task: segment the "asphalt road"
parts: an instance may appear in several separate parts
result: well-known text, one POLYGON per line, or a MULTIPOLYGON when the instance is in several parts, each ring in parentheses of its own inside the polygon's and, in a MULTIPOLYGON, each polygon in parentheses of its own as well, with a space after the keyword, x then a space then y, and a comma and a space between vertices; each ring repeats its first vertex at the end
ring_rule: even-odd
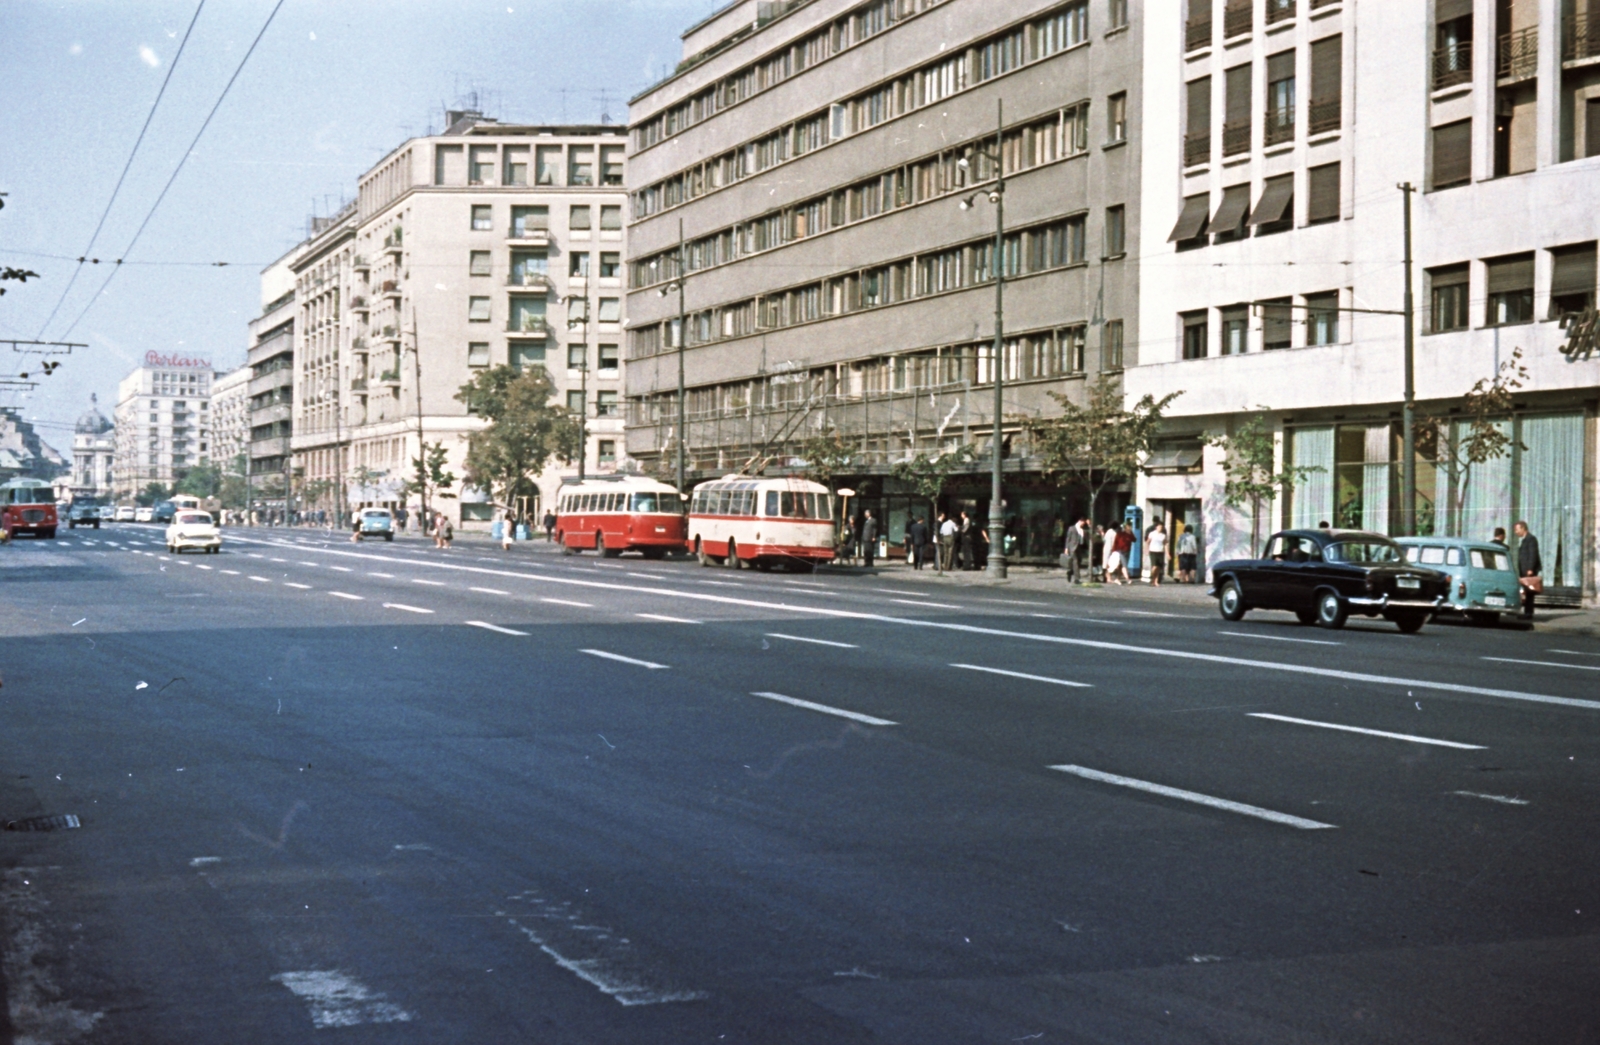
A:
POLYGON ((81 827, 0 833, 0 1041, 87 1042, 968 1043, 1600 1043, 1599 642, 1433 624, 1416 637, 1360 619, 1335 634, 1262 612, 1231 625, 1202 608, 1094 593, 938 588, 892 576, 772 574, 487 548, 365 543, 295 531, 231 531, 222 555, 167 555, 158 528, 128 524, 0 549, 0 820, 73 815, 81 827))

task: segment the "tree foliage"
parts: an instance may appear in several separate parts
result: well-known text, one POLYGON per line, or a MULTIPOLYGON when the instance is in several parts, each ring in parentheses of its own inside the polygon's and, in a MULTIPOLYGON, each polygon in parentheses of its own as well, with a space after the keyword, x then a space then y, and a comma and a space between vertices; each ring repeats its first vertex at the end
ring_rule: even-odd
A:
POLYGON ((1461 520, 1473 467, 1510 455, 1516 444, 1507 421, 1512 414, 1514 395, 1528 380, 1528 372, 1522 361, 1522 348, 1517 346, 1492 377, 1479 379, 1462 398, 1460 412, 1455 417, 1426 415, 1417 420, 1416 437, 1419 448, 1432 451, 1422 456, 1431 456, 1447 472, 1452 492, 1448 506, 1452 519, 1461 520), (1452 419, 1456 425, 1452 434, 1452 419))
POLYGON ((1031 419, 1025 423, 1044 474, 1061 487, 1080 486, 1088 490, 1091 515, 1104 490, 1115 483, 1133 482, 1143 461, 1153 448, 1163 422, 1165 411, 1182 392, 1172 392, 1158 400, 1148 393, 1130 408, 1124 408, 1124 395, 1116 377, 1104 373, 1089 390, 1087 405, 1080 407, 1064 394, 1049 392, 1061 408, 1059 417, 1031 419))
POLYGON ((185 494, 201 498, 216 497, 222 485, 222 469, 214 464, 206 463, 184 469, 179 475, 172 492, 179 494, 185 494))
POLYGON ((151 506, 169 497, 171 492, 166 484, 158 482, 149 482, 135 497, 136 503, 141 506, 151 506))
POLYGON ((471 435, 465 462, 465 480, 477 488, 488 491, 496 503, 509 507, 517 505, 517 498, 537 496, 536 478, 554 457, 570 463, 581 453, 581 420, 555 401, 555 388, 543 368, 520 369, 506 364, 477 373, 473 381, 463 385, 455 396, 490 422, 485 428, 471 435))
POLYGON ((431 500, 436 497, 450 498, 456 495, 450 491, 457 477, 445 468, 449 455, 442 442, 429 443, 425 441, 421 445, 422 455, 412 460, 413 476, 403 484, 403 490, 407 495, 415 493, 420 496, 424 510, 428 509, 431 500))
POLYGON ((828 431, 812 436, 801 445, 800 456, 806 463, 804 476, 833 490, 837 477, 851 468, 856 450, 835 428, 828 431))
POLYGON ((1224 450, 1224 502, 1237 509, 1249 504, 1252 520, 1252 555, 1257 554, 1260 543, 1261 506, 1315 472, 1324 471, 1320 466, 1294 466, 1278 469, 1276 440, 1267 420, 1257 415, 1237 426, 1232 434, 1213 437, 1207 442, 1224 450))

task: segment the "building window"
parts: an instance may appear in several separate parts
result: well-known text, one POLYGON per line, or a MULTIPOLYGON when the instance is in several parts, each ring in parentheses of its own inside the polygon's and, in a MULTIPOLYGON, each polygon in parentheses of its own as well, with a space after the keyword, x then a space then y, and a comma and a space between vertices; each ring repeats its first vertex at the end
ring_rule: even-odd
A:
POLYGON ((1268 77, 1267 110, 1265 117, 1265 145, 1271 145, 1292 140, 1294 136, 1296 100, 1295 50, 1288 50, 1268 57, 1267 72, 1268 77))
POLYGON ((528 369, 535 366, 544 367, 546 355, 546 345, 539 341, 526 341, 512 340, 508 346, 508 358, 511 365, 519 369, 528 369))
POLYGON ((586 412, 585 406, 584 393, 580 390, 567 391, 566 397, 567 409, 570 413, 577 415, 584 415, 586 412))
POLYGON ((621 321, 621 303, 620 298, 610 297, 603 297, 599 299, 598 322, 617 323, 621 321))
POLYGON ((611 186, 620 186, 624 184, 624 157, 625 147, 620 145, 607 145, 600 148, 602 185, 611 186))
POLYGON ((1432 165, 1431 176, 1432 188, 1436 190, 1467 183, 1471 176, 1471 118, 1432 129, 1432 165))
POLYGON ((1530 253, 1488 260, 1485 264, 1487 296, 1485 326, 1511 325, 1531 322, 1533 318, 1533 257, 1530 253))
POLYGON ((1119 143, 1127 140, 1127 92, 1119 92, 1108 97, 1107 103, 1108 125, 1108 143, 1119 143))
POLYGON ((1108 320, 1104 327, 1102 350, 1102 370, 1119 370, 1123 368, 1123 320, 1108 320))
POLYGON ((1189 360, 1206 358, 1208 354, 1208 313, 1203 310, 1182 314, 1182 359, 1189 360))
POLYGON ((1426 274, 1429 285, 1429 314, 1427 328, 1431 334, 1466 329, 1469 323, 1468 310, 1469 266, 1464 263, 1427 270, 1426 274))
POLYGON ((1596 292, 1596 243, 1583 244, 1555 249, 1551 251, 1553 261, 1549 318, 1554 320, 1571 313, 1580 313, 1593 306, 1596 292))
POLYGON ((1332 292, 1306 295, 1307 319, 1307 344, 1311 346, 1336 344, 1339 340, 1338 305, 1338 292, 1332 292))
POLYGON ((529 147, 522 145, 507 145, 504 149, 504 169, 502 184, 509 186, 526 186, 528 182, 529 147))
POLYGON ((490 276, 492 272, 492 256, 490 251, 471 251, 469 257, 469 273, 473 276, 490 276))
POLYGON ((569 230, 589 230, 592 226, 591 208, 587 205, 575 205, 570 208, 569 217, 569 230))
POLYGON ((601 390, 596 393, 596 417, 612 417, 619 416, 619 393, 614 390, 601 390))
POLYGON ((587 278, 589 271, 589 252, 573 251, 569 253, 569 278, 587 278))
POLYGON ((600 278, 619 278, 621 263, 619 252, 603 252, 600 254, 599 273, 600 278))
POLYGON ((1435 43, 1432 59, 1432 85, 1435 90, 1472 81, 1472 41, 1473 33, 1472 0, 1437 0, 1435 14, 1436 22, 1435 43))
POLYGON ((568 148, 568 173, 567 184, 575 186, 594 184, 594 146, 573 145, 568 148))
POLYGON ((536 332, 546 328, 547 299, 544 297, 512 296, 510 300, 510 315, 508 330, 516 332, 536 332))
POLYGON ((467 363, 469 367, 487 367, 490 362, 490 347, 488 343, 480 342, 473 342, 468 344, 467 363))
POLYGON ((1307 225, 1339 220, 1341 208, 1341 167, 1339 162, 1309 168, 1308 173, 1308 198, 1307 225))
POLYGON ((1258 236, 1285 231, 1292 227, 1294 212, 1294 174, 1286 174, 1268 179, 1264 182, 1262 194, 1248 222, 1255 227, 1258 236))
POLYGON ((541 145, 536 148, 535 156, 536 160, 535 175, 537 184, 547 186, 556 185, 558 181, 558 174, 561 163, 561 147, 541 145))
POLYGON ((603 205, 600 209, 600 230, 605 231, 620 231, 622 227, 622 208, 618 205, 603 205))
POLYGON ((471 229, 479 231, 492 230, 492 207, 488 205, 471 205, 471 229))
POLYGON ((1124 204, 1107 207, 1105 229, 1107 258, 1122 257, 1126 252, 1126 217, 1124 204))
POLYGON ((1249 308, 1245 305, 1240 305, 1221 309, 1221 334, 1222 338, 1221 355, 1242 355, 1248 351, 1248 330, 1249 308))
POLYGON ((1177 249, 1182 250, 1207 245, 1205 234, 1210 213, 1209 194, 1201 193, 1185 198, 1182 210, 1172 232, 1169 236, 1169 242, 1177 243, 1177 249))
POLYGON ((1311 74, 1311 96, 1308 107, 1308 134, 1315 135, 1338 130, 1342 122, 1342 37, 1337 35, 1313 41, 1310 52, 1311 74))
POLYGON ((497 146, 470 146, 469 173, 469 184, 477 185, 492 184, 496 162, 497 146))
POLYGON ((587 365, 587 344, 570 344, 567 351, 567 369, 572 370, 584 370, 587 365))
POLYGON ((547 252, 543 250, 535 251, 512 251, 511 256, 511 284, 521 286, 533 285, 545 276, 548 269, 548 259, 547 252))
POLYGON ((1109 0, 1108 7, 1108 32, 1126 27, 1128 23, 1128 0, 1109 0))
POLYGON ((597 346, 599 377, 615 377, 619 369, 619 345, 602 343, 597 346))
POLYGON ((478 322, 488 322, 491 318, 491 299, 487 296, 470 296, 469 301, 469 321, 478 322))
POLYGON ((434 185, 460 184, 462 173, 463 149, 462 145, 438 145, 435 149, 435 160, 434 185))
POLYGON ((1248 237, 1248 227, 1245 220, 1248 216, 1250 200, 1250 184, 1243 183, 1225 188, 1216 212, 1210 220, 1208 227, 1215 243, 1223 243, 1248 237))
POLYGON ((614 466, 616 462, 616 440, 598 440, 597 448, 598 463, 602 466, 614 466))
POLYGON ((1290 348, 1292 343, 1292 304, 1290 298, 1280 298, 1262 303, 1263 331, 1263 349, 1268 351, 1290 348))
POLYGON ((1184 142, 1184 166, 1189 167, 1209 163, 1211 156, 1211 77, 1201 77, 1186 84, 1186 130, 1184 142))
POLYGON ((1247 63, 1225 70, 1225 120, 1223 126, 1223 157, 1250 152, 1252 133, 1252 66, 1247 63))
POLYGON ((516 238, 523 238, 548 231, 549 223, 549 207, 542 205, 535 206, 512 206, 511 211, 511 237, 516 238))

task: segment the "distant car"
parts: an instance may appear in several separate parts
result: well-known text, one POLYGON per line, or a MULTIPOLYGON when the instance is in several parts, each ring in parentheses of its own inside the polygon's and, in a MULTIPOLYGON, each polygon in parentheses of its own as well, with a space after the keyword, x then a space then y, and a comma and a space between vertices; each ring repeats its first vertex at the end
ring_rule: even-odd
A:
POLYGON ((177 512, 164 534, 168 551, 178 555, 187 548, 198 548, 207 553, 216 553, 220 550, 221 540, 220 532, 211 514, 202 511, 185 510, 177 512))
POLYGON ((94 502, 74 502, 67 513, 70 528, 77 528, 80 524, 99 529, 102 516, 102 507, 94 502))
POLYGON ((1443 611, 1458 613, 1473 623, 1492 624, 1497 622, 1501 612, 1517 611, 1520 592, 1519 582, 1508 547, 1494 543, 1456 538, 1422 537, 1402 537, 1396 539, 1409 563, 1429 567, 1447 574, 1451 581, 1443 611))
POLYGON ((136 521, 137 513, 135 506, 127 505, 122 505, 115 508, 114 521, 118 522, 131 521, 136 521))
POLYGON ((139 522, 152 522, 154 518, 154 509, 149 506, 140 506, 135 509, 134 521, 139 522))
POLYGON ((172 523, 178 509, 176 504, 170 500, 164 500, 156 503, 153 508, 152 521, 159 523, 172 523))
POLYGON ((367 508, 359 511, 360 531, 363 537, 372 537, 381 536, 387 541, 393 542, 394 536, 394 520, 391 512, 384 508, 367 508))
POLYGON ((1213 566, 1214 590, 1222 617, 1238 622, 1250 609, 1276 609, 1293 611, 1302 623, 1340 629, 1350 613, 1384 617, 1408 634, 1419 630, 1445 603, 1451 581, 1447 574, 1407 563, 1403 549, 1386 535, 1354 530, 1289 530, 1273 535, 1263 558, 1227 560, 1213 566))

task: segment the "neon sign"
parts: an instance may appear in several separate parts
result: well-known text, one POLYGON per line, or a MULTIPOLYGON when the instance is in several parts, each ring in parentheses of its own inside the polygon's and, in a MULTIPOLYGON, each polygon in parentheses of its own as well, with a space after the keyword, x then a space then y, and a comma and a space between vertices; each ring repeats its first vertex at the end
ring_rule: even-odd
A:
POLYGON ((146 366, 154 367, 177 368, 211 369, 211 364, 209 360, 193 358, 180 354, 164 355, 152 350, 146 353, 144 360, 146 366))

